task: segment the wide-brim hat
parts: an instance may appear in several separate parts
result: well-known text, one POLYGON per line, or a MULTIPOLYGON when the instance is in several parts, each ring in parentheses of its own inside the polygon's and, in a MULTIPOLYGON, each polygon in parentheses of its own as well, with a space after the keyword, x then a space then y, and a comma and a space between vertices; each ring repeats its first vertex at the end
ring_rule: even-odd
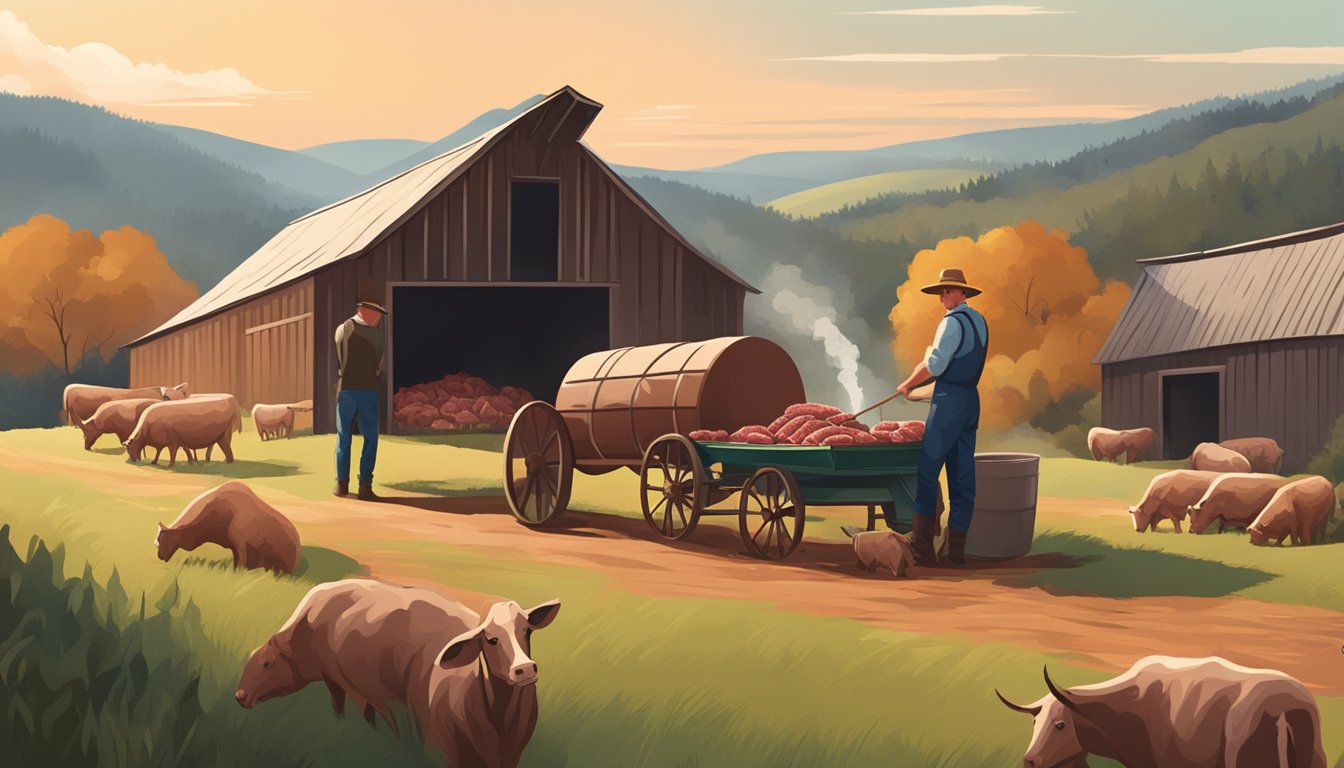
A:
POLYGON ((372 300, 362 300, 356 303, 358 307, 366 307, 377 311, 383 315, 388 315, 389 311, 380 304, 372 300))
POLYGON ((939 281, 934 284, 924 286, 921 291, 928 294, 938 294, 943 288, 960 288, 968 298, 981 294, 981 290, 967 283, 963 270, 950 268, 941 271, 939 281))

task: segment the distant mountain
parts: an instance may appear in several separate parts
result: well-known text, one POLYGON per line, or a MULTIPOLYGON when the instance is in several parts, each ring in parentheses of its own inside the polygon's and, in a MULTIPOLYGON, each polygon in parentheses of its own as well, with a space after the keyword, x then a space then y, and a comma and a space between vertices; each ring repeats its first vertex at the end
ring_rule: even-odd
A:
POLYGON ((325 143, 297 151, 302 154, 346 170, 361 177, 366 176, 409 156, 428 146, 431 142, 409 139, 365 139, 325 143))
POLYGON ((650 178, 698 187, 707 191, 761 204, 817 186, 818 182, 807 178, 750 173, 741 173, 700 170, 679 171, 613 164, 611 168, 627 179, 650 178))
POLYGON ((364 188, 362 175, 306 154, 237 139, 198 129, 177 126, 161 125, 159 129, 189 146, 223 161, 260 176, 268 181, 325 202, 345 197, 364 188))
POLYGON ((365 176, 366 185, 374 184, 398 174, 412 167, 449 151, 512 119, 545 98, 545 94, 535 94, 511 108, 489 110, 458 129, 438 140, 365 176))

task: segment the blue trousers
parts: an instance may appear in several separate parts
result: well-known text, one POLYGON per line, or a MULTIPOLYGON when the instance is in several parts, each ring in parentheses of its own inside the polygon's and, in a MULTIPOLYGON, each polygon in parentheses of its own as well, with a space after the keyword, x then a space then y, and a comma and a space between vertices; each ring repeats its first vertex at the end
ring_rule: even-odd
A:
POLYGON ((915 513, 932 518, 935 514, 939 476, 945 464, 947 468, 950 510, 948 527, 963 534, 969 530, 975 501, 975 449, 980 405, 978 393, 974 387, 940 384, 936 384, 923 441, 923 449, 918 463, 915 513))
POLYGON ((362 447, 359 470, 359 481, 371 483, 377 455, 379 420, 379 392, 375 390, 339 390, 336 405, 337 431, 338 439, 336 451, 336 477, 338 481, 349 482, 353 425, 357 418, 362 441, 362 447))

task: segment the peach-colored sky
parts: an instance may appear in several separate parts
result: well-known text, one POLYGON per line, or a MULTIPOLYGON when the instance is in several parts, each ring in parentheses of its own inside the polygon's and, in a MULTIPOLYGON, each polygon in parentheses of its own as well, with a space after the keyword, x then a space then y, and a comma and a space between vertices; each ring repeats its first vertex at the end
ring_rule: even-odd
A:
POLYGON ((1344 71, 1344 4, 1333 0, 1268 3, 1247 0, 1105 3, 1065 0, 1047 5, 983 5, 945 0, 762 0, 651 2, 628 0, 461 2, 406 0, 384 3, 296 0, 9 0, 0 15, 0 90, 64 95, 148 120, 196 127, 286 148, 357 138, 438 139, 482 112, 569 84, 607 106, 586 137, 609 161, 669 168, 710 166, 759 152, 804 149, 857 149, 976 131, 1060 122, 1114 119, 1199 99, 1268 89, 1344 71))

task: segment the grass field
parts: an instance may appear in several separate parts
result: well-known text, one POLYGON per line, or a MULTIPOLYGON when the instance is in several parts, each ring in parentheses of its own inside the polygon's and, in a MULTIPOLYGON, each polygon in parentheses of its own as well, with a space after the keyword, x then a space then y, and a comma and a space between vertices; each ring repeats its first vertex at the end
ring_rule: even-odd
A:
POLYGON ((993 170, 984 168, 932 168, 879 173, 816 186, 770 201, 767 206, 783 213, 803 217, 814 217, 879 195, 891 193, 916 193, 937 189, 952 188, 981 176, 993 174, 993 170))
MULTIPOLYGON (((995 766, 1019 764, 1031 730, 1028 720, 1003 708, 992 695, 994 686, 1019 700, 1042 696, 1041 665, 1070 685, 1102 680, 1111 674, 1076 662, 1071 652, 1045 653, 1017 643, 981 642, 961 635, 891 631, 862 620, 803 614, 754 598, 745 581, 740 594, 705 597, 651 596, 597 570, 461 545, 451 533, 471 520, 450 520, 445 534, 323 521, 310 515, 298 524, 305 544, 299 572, 291 578, 231 570, 224 551, 208 547, 165 564, 153 557, 154 524, 174 518, 188 499, 221 477, 242 477, 262 493, 329 502, 331 437, 317 436, 261 443, 248 431, 237 438, 235 464, 134 466, 113 455, 85 454, 73 429, 0 432, 0 449, 15 459, 0 466, 0 508, 21 554, 32 535, 63 548, 67 575, 77 576, 89 562, 94 580, 119 582, 138 606, 138 594, 178 615, 188 601, 199 614, 200 633, 191 650, 201 669, 202 738, 216 745, 211 758, 217 765, 430 765, 416 741, 334 716, 320 686, 245 712, 231 700, 243 658, 281 624, 311 585, 364 572, 372 562, 406 580, 434 582, 469 602, 483 595, 506 596, 527 605, 558 596, 564 604, 558 620, 536 638, 535 655, 541 667, 541 722, 523 761, 528 766, 995 766), (42 461, 16 468, 20 456, 42 461)), ((1036 551, 1075 553, 1079 566, 1020 575, 1050 592, 1128 595, 1231 595, 1344 610, 1338 579, 1339 545, 1298 552, 1250 547, 1240 536, 1138 535, 1123 527, 1122 506, 1114 518, 1051 513, 1039 519, 1036 551)), ((498 437, 383 439, 377 480, 383 491, 433 494, 452 504, 499 489, 498 437)), ((1158 469, 1048 459, 1042 470, 1042 495, 1131 499, 1158 469)), ((634 475, 624 471, 577 479, 571 508, 633 518, 634 475)), ((1344 698, 1320 697, 1331 764, 1344 767, 1344 698)), ((844 510, 809 516, 810 536, 832 537, 844 510)), ((744 569, 776 567, 745 562, 744 569)))

